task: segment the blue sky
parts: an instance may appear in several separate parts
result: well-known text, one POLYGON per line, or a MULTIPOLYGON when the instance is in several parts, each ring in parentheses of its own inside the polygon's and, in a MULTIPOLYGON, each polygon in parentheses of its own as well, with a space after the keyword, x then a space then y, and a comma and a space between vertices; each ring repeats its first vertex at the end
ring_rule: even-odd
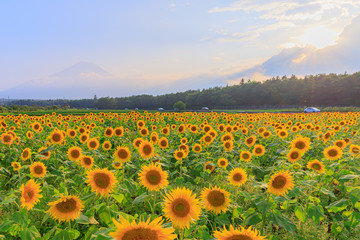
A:
POLYGON ((297 47, 303 48, 308 44, 316 45, 317 49, 337 44, 342 31, 359 15, 360 0, 280 1, 261 0, 257 1, 201 0, 197 1, 187 0, 172 1, 158 0, 126 1, 64 0, 47 1, 1 1, 0 6, 0 71, 1 91, 37 78, 41 78, 62 70, 80 61, 92 62, 102 67, 118 78, 135 79, 139 85, 146 83, 150 85, 163 84, 184 79, 197 79, 201 76, 215 77, 238 72, 259 65, 288 48, 297 47))

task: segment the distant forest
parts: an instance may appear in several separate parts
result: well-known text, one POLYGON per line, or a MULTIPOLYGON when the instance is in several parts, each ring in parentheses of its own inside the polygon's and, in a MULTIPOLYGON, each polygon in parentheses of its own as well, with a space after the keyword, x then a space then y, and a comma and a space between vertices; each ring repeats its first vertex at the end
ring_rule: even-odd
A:
POLYGON ((237 85, 218 87, 200 90, 191 90, 184 92, 173 93, 155 96, 149 95, 138 95, 127 97, 109 97, 89 99, 73 100, 18 100, 9 102, 8 105, 20 105, 37 106, 47 108, 56 105, 60 107, 81 108, 116 109, 146 109, 150 110, 159 108, 172 109, 175 102, 182 101, 186 104, 186 109, 197 109, 204 107, 223 109, 229 108, 253 106, 261 107, 312 106, 360 106, 360 71, 353 74, 322 74, 305 76, 304 78, 298 78, 293 75, 290 77, 285 76, 281 77, 274 77, 263 82, 251 81, 242 81, 237 85))

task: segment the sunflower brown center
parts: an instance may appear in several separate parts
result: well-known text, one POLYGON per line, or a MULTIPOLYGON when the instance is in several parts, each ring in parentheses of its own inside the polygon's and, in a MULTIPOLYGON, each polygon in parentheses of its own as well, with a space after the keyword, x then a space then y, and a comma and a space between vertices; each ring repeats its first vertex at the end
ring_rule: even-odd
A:
POLYGON ((220 165, 222 165, 222 166, 226 165, 226 161, 222 160, 220 161, 220 165))
POLYGON ((52 140, 55 142, 59 142, 61 139, 61 137, 59 133, 54 133, 52 137, 52 140))
POLYGON ((188 215, 190 211, 190 204, 186 200, 182 198, 178 198, 173 201, 171 206, 172 210, 173 213, 178 217, 184 217, 188 215))
POLYGON ((297 143, 296 141, 295 147, 299 149, 304 149, 306 146, 304 142, 300 141, 298 141, 297 143))
POLYGON ((337 151, 338 150, 332 149, 328 151, 328 155, 332 157, 338 156, 337 155, 337 151))
POLYGON ((242 155, 243 159, 248 159, 249 158, 249 154, 245 153, 242 155))
POLYGON ((249 144, 251 144, 253 142, 253 138, 249 138, 245 141, 249 144))
POLYGON ((146 173, 146 178, 148 182, 152 185, 158 185, 160 183, 161 179, 161 173, 160 175, 159 171, 155 170, 151 170, 146 173))
POLYGON ((166 146, 167 144, 165 140, 162 140, 160 143, 161 146, 166 146))
POLYGON ((124 240, 158 240, 159 238, 157 232, 154 230, 149 229, 141 227, 133 229, 132 229, 125 232, 122 238, 124 240))
POLYGON ((177 157, 182 158, 183 157, 183 153, 184 152, 181 151, 177 152, 176 156, 177 154, 177 157))
POLYGON ((32 200, 33 196, 34 196, 34 192, 30 189, 25 189, 24 194, 25 201, 28 202, 31 200, 32 200))
POLYGON ((37 174, 42 174, 44 170, 42 166, 35 166, 34 168, 34 172, 37 174))
POLYGON ((253 238, 243 234, 236 234, 230 237, 226 238, 226 240, 253 240, 253 238))
POLYGON ((89 145, 90 145, 90 147, 94 148, 98 145, 97 144, 95 141, 91 141, 89 145))
POLYGON ((89 157, 84 157, 83 159, 83 163, 86 165, 91 165, 92 163, 91 158, 89 157))
POLYGON ((121 159, 126 159, 128 156, 128 154, 126 150, 124 149, 120 149, 118 152, 118 157, 121 159))
POLYGON ((143 146, 143 152, 147 155, 151 154, 152 150, 151 146, 147 144, 143 146))
POLYGON ((217 207, 222 206, 225 202, 225 194, 220 191, 216 190, 212 190, 209 194, 207 198, 208 201, 212 206, 217 207))
POLYGON ((107 129, 106 131, 106 135, 111 135, 112 133, 111 129, 107 129))
POLYGON ((4 142, 6 143, 11 142, 12 137, 9 135, 5 135, 4 138, 4 142))
POLYGON ((238 173, 235 173, 233 176, 233 180, 237 182, 241 181, 243 177, 242 178, 242 174, 238 173))
POLYGON ((272 185, 275 189, 279 189, 283 188, 286 184, 287 180, 284 176, 279 176, 275 177, 272 183, 272 185))
POLYGON ((103 173, 96 173, 94 176, 94 181, 97 187, 98 187, 102 189, 106 189, 110 184, 110 178, 107 174, 103 173))
POLYGON ((316 170, 322 169, 321 168, 320 164, 317 163, 313 163, 312 167, 316 170))
POLYGON ((28 157, 29 154, 28 151, 24 151, 23 154, 23 155, 24 158, 28 157))
POLYGON ((212 170, 213 168, 214 167, 210 164, 207 164, 205 167, 206 170, 212 170))
POLYGON ((71 151, 70 154, 73 158, 78 158, 80 155, 80 151, 76 149, 75 149, 71 151))
POLYGON ((297 152, 292 152, 290 155, 291 159, 297 159, 299 157, 299 153, 297 152))
POLYGON ((59 212, 64 213, 69 213, 73 212, 76 208, 76 202, 75 200, 71 198, 72 199, 68 199, 63 202, 61 202, 56 204, 56 208, 59 212))
POLYGON ((256 148, 255 151, 257 153, 261 153, 262 151, 262 149, 260 148, 256 148))

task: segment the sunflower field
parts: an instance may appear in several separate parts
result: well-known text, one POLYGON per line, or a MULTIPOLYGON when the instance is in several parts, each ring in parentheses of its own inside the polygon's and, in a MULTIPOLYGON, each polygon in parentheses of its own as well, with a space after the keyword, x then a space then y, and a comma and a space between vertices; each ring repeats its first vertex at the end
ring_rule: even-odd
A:
POLYGON ((0 239, 39 239, 43 240, 92 239, 152 240, 193 239, 248 240, 275 239, 360 239, 360 138, 358 134, 360 113, 280 114, 267 113, 251 114, 235 114, 204 112, 163 113, 155 112, 132 112, 125 113, 91 113, 80 116, 48 114, 42 116, 14 115, 0 116, 0 239))

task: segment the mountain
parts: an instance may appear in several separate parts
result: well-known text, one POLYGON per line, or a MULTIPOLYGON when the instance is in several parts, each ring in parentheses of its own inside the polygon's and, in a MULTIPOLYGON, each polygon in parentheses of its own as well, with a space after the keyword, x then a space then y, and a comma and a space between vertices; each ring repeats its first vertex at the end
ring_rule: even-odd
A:
POLYGON ((0 93, 0 97, 6 98, 9 97, 13 99, 46 99, 67 98, 72 99, 91 98, 95 95, 100 97, 109 96, 126 96, 138 93, 142 89, 138 87, 137 80, 120 78, 114 76, 96 64, 88 62, 79 62, 61 71, 42 78, 32 80, 21 84, 1 92, 0 93))

